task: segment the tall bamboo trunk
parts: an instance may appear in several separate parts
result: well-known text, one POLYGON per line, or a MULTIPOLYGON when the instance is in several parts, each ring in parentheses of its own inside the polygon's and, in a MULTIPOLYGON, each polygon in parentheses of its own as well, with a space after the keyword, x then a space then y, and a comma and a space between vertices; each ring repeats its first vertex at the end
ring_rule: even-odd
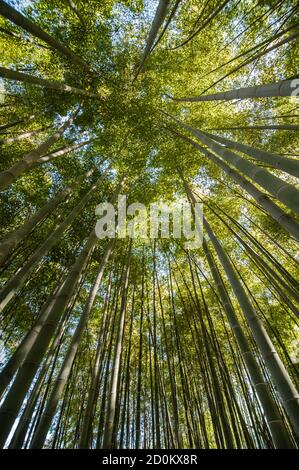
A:
POLYGON ((161 449, 160 424, 160 414, 159 377, 158 349, 157 336, 157 320, 156 297, 156 278, 155 274, 156 270, 156 241, 154 241, 153 256, 153 280, 152 284, 153 288, 152 293, 152 301, 153 305, 152 309, 153 315, 153 337, 154 359, 154 398, 155 420, 155 433, 156 439, 154 448, 161 449))
POLYGON ((117 332, 115 350, 111 374, 111 379, 107 409, 105 427, 103 439, 103 448, 108 449, 112 447, 113 433, 115 418, 120 372, 120 366, 123 342, 124 331, 126 311, 127 295, 130 270, 131 242, 128 249, 128 253, 126 263, 126 269, 124 277, 123 291, 121 301, 119 322, 117 332))
POLYGON ((202 132, 210 138, 214 140, 222 143, 229 147, 244 153, 253 158, 261 162, 263 162, 278 169, 297 177, 299 177, 299 162, 294 159, 288 158, 266 151, 254 148, 248 145, 244 144, 219 136, 203 131, 202 132))
POLYGON ((281 202, 299 215, 299 191, 293 186, 277 177, 266 170, 257 166, 253 163, 243 158, 224 147, 208 137, 206 134, 174 118, 173 119, 177 122, 186 130, 196 137, 211 150, 215 152, 219 156, 228 163, 232 165, 246 176, 261 186, 281 202))
POLYGON ((25 360, 20 368, 8 393, 0 409, 0 418, 2 421, 0 432, 0 447, 4 446, 16 418, 18 414, 31 383, 34 378, 58 324, 61 315, 64 311, 73 293, 81 275, 87 264, 95 247, 97 241, 97 237, 93 228, 80 254, 75 262, 62 286, 57 293, 54 300, 50 305, 48 314, 46 320, 25 360))
POLYGON ((23 124, 21 123, 27 124, 31 121, 36 118, 37 114, 33 114, 23 118, 17 119, 13 121, 3 125, 0 125, 0 131, 6 130, 7 129, 11 129, 9 128, 14 127, 19 124, 23 124))
POLYGON ((72 0, 67 0, 67 2, 72 11, 74 12, 78 19, 79 19, 84 30, 86 29, 86 25, 83 17, 79 11, 75 4, 72 0))
POLYGON ((265 380, 260 370, 250 346, 230 300, 221 277, 211 253, 205 240, 203 244, 204 251, 215 283, 225 312, 227 316, 229 323, 237 341, 242 356, 247 368, 252 384, 256 391, 264 411, 265 416, 276 448, 294 447, 270 392, 268 383, 265 380))
POLYGON ((112 275, 112 270, 111 270, 107 292, 102 312, 101 323, 98 340, 96 355, 92 371, 91 383, 89 388, 87 402, 84 411, 82 426, 78 447, 81 448, 89 448, 90 443, 92 444, 93 431, 92 427, 94 411, 96 399, 98 392, 100 377, 100 369, 103 358, 103 352, 105 344, 105 340, 107 335, 107 329, 109 325, 110 316, 108 310, 111 291, 112 275))
POLYGON ((281 130, 298 131, 299 129, 299 125, 291 124, 283 124, 279 125, 259 125, 243 126, 229 127, 225 127, 209 129, 210 130, 281 130))
POLYGON ((33 345, 37 337, 47 318, 51 304, 53 303, 59 291, 62 288, 65 278, 64 276, 58 284, 54 291, 47 299, 40 311, 37 319, 34 323, 32 327, 22 340, 19 345, 14 352, 1 371, 0 376, 0 397, 2 397, 6 389, 10 383, 21 364, 23 363, 26 357, 33 345))
POLYGON ((188 256, 189 266, 194 294, 194 303, 197 311, 201 330, 201 334, 203 341, 207 358, 207 363, 209 364, 209 368, 211 372, 211 379, 213 386, 213 392, 215 396, 216 406, 216 410, 219 415, 223 436, 225 444, 225 448, 234 448, 235 446, 234 440, 229 426, 227 414, 225 409, 223 392, 221 389, 215 366, 213 362, 213 357, 210 344, 210 341, 207 329, 203 320, 202 312, 199 301, 195 284, 193 269, 190 260, 188 256))
MULTIPOLYGON (((102 444, 105 425, 106 406, 108 398, 109 378, 109 370, 111 362, 112 351, 113 343, 113 328, 111 325, 110 331, 107 335, 105 344, 107 344, 107 353, 105 358, 105 362, 102 362, 104 370, 103 373, 103 384, 101 396, 100 410, 98 428, 96 444, 96 449, 102 448, 102 444)), ((116 324, 117 303, 116 297, 119 293, 119 289, 116 287, 113 297, 110 316, 112 317, 112 324, 110 321, 110 325, 116 324)), ((91 436, 90 429, 86 428, 89 432, 84 437, 82 433, 82 443, 81 447, 88 448, 91 446, 91 436)))
POLYGON ((3 138, 5 139, 0 140, 0 145, 5 145, 14 143, 31 137, 37 135, 42 132, 49 129, 51 127, 47 126, 49 127, 45 127, 37 129, 32 131, 24 132, 13 137, 3 138))
POLYGON ((146 46, 143 53, 138 69, 135 76, 134 81, 138 77, 143 65, 147 59, 150 53, 151 49, 154 44, 154 42, 160 28, 161 27, 166 16, 170 0, 159 0, 158 6, 155 15, 154 19, 152 23, 150 31, 147 39, 146 46))
POLYGON ((265 84, 265 85, 254 86, 236 89, 225 92, 221 92, 213 94, 194 97, 172 98, 174 100, 180 102, 198 102, 203 101, 226 100, 240 99, 253 98, 274 97, 278 97, 291 96, 294 91, 294 80, 283 80, 276 83, 265 84))
POLYGON ((0 292, 0 309, 1 311, 16 294, 34 268, 40 261, 60 239, 65 230, 70 226, 90 199, 92 196, 101 178, 100 178, 96 184, 88 191, 60 225, 53 231, 29 258, 27 262, 22 267, 5 285, 0 292))
MULTIPOLYGON (((74 186, 78 186, 76 185, 68 186, 63 190, 59 192, 52 198, 40 209, 30 218, 22 225, 16 229, 12 232, 8 234, 1 240, 0 245, 0 266, 5 262, 10 253, 31 231, 35 229, 38 224, 43 220, 63 201, 73 192, 74 186)), ((80 178, 79 181, 80 182, 89 177, 95 170, 95 168, 86 173, 83 178, 80 178)))
POLYGON ((40 86, 58 91, 62 93, 70 93, 75 95, 84 96, 89 98, 100 99, 99 95, 83 89, 68 85, 63 82, 59 81, 55 81, 41 78, 24 73, 2 67, 0 67, 0 76, 3 78, 9 79, 22 82, 40 86))
POLYGON ((71 190, 65 190, 60 192, 55 196, 51 199, 26 222, 20 227, 9 234, 1 240, 0 247, 0 264, 2 266, 7 259, 11 251, 18 245, 21 240, 24 240, 27 235, 43 220, 71 193, 71 190))
MULTIPOLYGON (((261 47, 261 50, 257 53, 252 55, 247 59, 242 62, 219 79, 217 80, 202 92, 202 95, 226 78, 237 72, 242 68, 247 65, 248 65, 272 51, 288 43, 297 39, 299 35, 298 31, 293 34, 288 36, 270 47, 267 48, 261 47)), ((285 34, 285 33, 299 25, 294 25, 281 32, 273 36, 273 40, 281 35, 285 34)), ((251 50, 259 46, 255 46, 239 56, 239 57, 247 53, 251 50)), ((267 41, 265 41, 259 44, 261 45, 267 41)))
POLYGON ((143 250, 142 267, 143 267, 142 272, 141 300, 140 311, 139 336, 139 349, 137 379, 137 393, 136 416, 136 429, 135 446, 136 450, 140 448, 141 424, 141 393, 142 371, 142 367, 143 345, 143 327, 144 305, 143 306, 144 298, 144 278, 145 272, 144 274, 145 267, 144 252, 143 250))
POLYGON ((51 363, 61 345, 62 340, 65 332, 65 328, 67 320, 67 318, 61 321, 55 336, 55 338, 46 358, 39 373, 38 377, 30 394, 30 397, 27 402, 11 441, 10 440, 9 448, 17 449, 22 447, 24 443, 26 435, 28 431, 29 427, 39 396, 42 387, 46 377, 47 372, 51 365, 51 363))
MULTIPOLYGON (((212 12, 213 13, 206 18, 204 18, 202 24, 194 31, 192 33, 188 38, 178 45, 174 47, 171 48, 171 50, 175 50, 187 44, 205 28, 206 28, 211 21, 217 16, 226 5, 229 1, 230 0, 225 0, 223 1, 218 3, 215 8, 212 12)), ((206 2, 203 7, 203 9, 201 13, 202 14, 208 2, 206 2)))
MULTIPOLYGON (((205 203, 211 210, 226 226, 237 239, 245 249, 250 257, 256 261, 266 272, 269 277, 275 279, 288 293, 290 295, 299 303, 299 296, 298 294, 299 284, 296 280, 276 259, 264 246, 259 243, 255 237, 230 215, 225 213, 219 206, 218 204, 205 201, 205 203), (250 246, 234 229, 231 225, 227 223, 224 219, 212 206, 212 204, 236 226, 266 258, 268 262, 265 261, 261 255, 250 246), (280 274, 279 274, 269 265, 269 261, 273 265, 280 274)), ((298 311, 294 309, 294 313, 298 316, 298 311)))
POLYGON ((35 149, 25 155, 23 159, 18 162, 8 169, 0 173, 0 189, 3 190, 4 189, 13 182, 21 175, 31 167, 42 155, 46 153, 49 148, 54 144, 73 123, 77 116, 81 108, 81 104, 77 109, 65 122, 59 129, 44 142, 35 149))
MULTIPOLYGON (((207 220, 204 218, 204 226, 217 254, 236 297, 246 320, 262 356, 266 366, 271 374, 273 382, 276 386, 283 405, 295 430, 297 436, 299 436, 299 400, 298 393, 273 344, 264 327, 258 317, 256 312, 251 304, 241 283, 229 259, 222 246, 216 237, 207 220)), ((183 181, 186 191, 193 204, 196 202, 193 194, 184 179, 183 181)), ((291 440, 286 435, 284 439, 284 447, 293 447, 291 440)))
POLYGON ((18 125, 19 124, 26 122, 26 119, 24 118, 25 119, 21 118, 23 119, 17 119, 13 121, 3 125, 0 125, 0 131, 4 131, 5 129, 9 129, 18 125))
MULTIPOLYGON (((297 292, 292 289, 283 279, 281 275, 277 274, 263 259, 257 252, 253 250, 247 242, 231 227, 227 224, 219 214, 216 214, 218 218, 222 221, 236 238, 244 248, 248 254, 256 263, 262 267, 263 271, 268 279, 275 279, 275 286, 277 282, 285 289, 290 296, 292 296, 299 304, 299 298, 297 292)), ((290 307, 295 315, 299 318, 299 313, 297 309, 293 306, 292 308, 290 307)))
POLYGON ((44 163, 62 156, 67 154, 73 151, 81 148, 87 145, 88 145, 94 141, 94 139, 91 139, 86 141, 66 147, 61 148, 48 153, 39 158, 36 162, 37 165, 44 163))
POLYGON ((79 345, 85 326, 87 322, 99 289, 106 265, 112 249, 113 241, 110 241, 107 246, 100 264, 99 270, 92 287, 78 324, 74 333, 59 373, 52 388, 51 393, 44 411, 42 415, 37 428, 33 436, 30 448, 42 448, 46 439, 48 431, 54 418, 57 407, 70 373, 79 345))
POLYGON ((176 131, 171 131, 177 136, 189 143, 201 153, 206 156, 226 173, 240 186, 255 199, 260 206, 275 220, 287 231, 299 241, 299 225, 292 217, 287 214, 276 205, 272 201, 268 196, 257 188, 249 181, 219 158, 211 152, 185 136, 176 131))

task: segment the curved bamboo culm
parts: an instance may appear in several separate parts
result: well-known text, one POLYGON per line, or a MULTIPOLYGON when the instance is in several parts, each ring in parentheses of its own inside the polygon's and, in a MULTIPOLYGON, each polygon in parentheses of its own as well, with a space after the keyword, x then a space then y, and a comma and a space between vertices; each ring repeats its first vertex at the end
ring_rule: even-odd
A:
POLYGON ((35 149, 28 153, 22 160, 18 162, 10 168, 0 173, 0 189, 2 190, 12 183, 21 175, 25 172, 29 170, 34 163, 39 160, 42 155, 54 144, 73 123, 77 116, 81 108, 81 104, 77 109, 65 122, 59 129, 44 142, 35 149))
MULTIPOLYGON (((1 311, 16 294, 17 290, 22 286, 30 273, 51 248, 56 244, 64 232, 73 222, 92 196, 97 186, 95 183, 91 188, 83 197, 74 208, 66 217, 56 229, 52 232, 29 258, 22 268, 16 274, 0 291, 0 309, 1 311)), ((101 181, 102 177, 98 180, 98 183, 101 181)))
MULTIPOLYGON (((228 257, 205 217, 203 219, 203 225, 213 245, 218 257, 229 280, 233 291, 237 299, 259 349, 267 367, 269 370, 278 390, 282 402, 296 431, 297 436, 299 436, 299 398, 298 393, 290 378, 288 373, 280 359, 278 354, 267 333, 250 302, 242 285, 228 257)), ((191 190, 183 178, 183 183, 192 203, 195 204, 196 200, 191 190)), ((285 435, 282 439, 280 446, 285 447, 294 447, 290 439, 285 435)), ((269 425, 274 425, 278 424, 279 420, 272 415, 269 425)), ((284 436, 282 422, 277 435, 284 436)))
POLYGON ((32 84, 51 89, 56 90, 62 93, 69 93, 80 96, 85 97, 97 99, 101 99, 101 97, 96 94, 83 89, 77 88, 59 81, 54 81, 37 77, 24 73, 2 67, 0 67, 0 77, 16 81, 32 84))
POLYGON ((292 175, 298 178, 299 176, 299 163, 296 159, 289 158, 263 150, 255 148, 245 144, 238 142, 232 140, 224 137, 212 134, 205 131, 200 131, 210 138, 216 141, 224 144, 228 147, 236 150, 242 152, 258 161, 263 162, 279 170, 283 171, 292 175))
POLYGON ((189 143, 201 153, 206 156, 218 166, 222 169, 239 185, 254 198, 261 207, 288 232, 299 241, 299 224, 291 217, 283 211, 275 204, 270 199, 265 193, 263 193, 239 173, 228 165, 214 154, 190 139, 176 131, 171 132, 183 140, 189 143))

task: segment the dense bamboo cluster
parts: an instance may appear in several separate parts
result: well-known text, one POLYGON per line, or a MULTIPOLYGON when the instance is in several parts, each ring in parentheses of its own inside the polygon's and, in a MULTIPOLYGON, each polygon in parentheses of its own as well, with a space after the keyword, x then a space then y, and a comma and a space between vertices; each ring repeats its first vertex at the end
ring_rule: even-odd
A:
POLYGON ((298 125, 294 122, 259 124, 258 119, 273 119, 298 117, 293 103, 294 77, 283 72, 293 65, 280 63, 268 79, 262 64, 258 85, 227 79, 282 47, 294 47, 298 38, 298 5, 294 2, 271 2, 270 8, 245 8, 243 21, 251 18, 249 25, 232 40, 233 46, 240 35, 251 40, 250 29, 263 21, 267 37, 248 49, 233 48, 234 56, 222 55, 203 67, 202 83, 189 67, 186 83, 180 75, 174 77, 173 90, 163 75, 164 53, 166 70, 177 56, 182 75, 189 63, 180 53, 210 31, 215 21, 225 19, 227 28, 233 28, 241 2, 204 2, 193 24, 195 7, 188 10, 188 1, 159 0, 141 39, 121 37, 126 46, 118 52, 117 26, 112 32, 104 27, 119 13, 113 2, 105 2, 105 8, 87 0, 85 7, 74 1, 63 2, 62 15, 72 15, 65 32, 69 45, 55 30, 47 32, 55 4, 38 1, 33 6, 39 20, 28 9, 17 11, 7 2, 0 0, 0 34, 27 53, 24 68, 17 53, 8 56, 0 70, 5 86, 0 143, 3 154, 0 176, 2 230, 0 244, 0 313, 1 327, 0 414, 0 447, 5 448, 93 448, 240 449, 297 448, 299 444, 298 344, 299 318, 298 259, 299 221, 298 160, 295 153, 298 125), (95 229, 97 204, 104 200, 114 204, 123 193, 132 202, 187 200, 194 211, 196 202, 204 203, 202 247, 188 250, 182 239, 134 237, 134 223, 126 238, 98 239, 95 229), (103 42, 108 59, 101 68, 101 47, 95 46, 94 38, 103 42), (225 74, 212 83, 205 78, 225 67, 225 74), (274 30, 267 31, 273 19, 274 30))

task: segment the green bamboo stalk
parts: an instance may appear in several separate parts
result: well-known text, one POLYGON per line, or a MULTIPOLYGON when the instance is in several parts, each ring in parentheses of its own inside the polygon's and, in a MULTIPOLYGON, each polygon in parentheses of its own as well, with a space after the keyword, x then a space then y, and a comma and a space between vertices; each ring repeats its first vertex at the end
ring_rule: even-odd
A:
POLYGON ((41 78, 24 73, 2 67, 0 67, 0 77, 8 79, 13 80, 40 86, 51 89, 55 90, 62 93, 70 93, 76 95, 97 99, 102 99, 99 95, 83 89, 68 85, 63 82, 59 81, 55 81, 41 78))
MULTIPOLYGON (((299 435, 299 396, 278 354, 267 333, 259 319, 256 312, 251 304, 241 283, 228 257, 205 217, 204 218, 204 226, 222 265, 243 313, 247 321, 253 336, 258 346, 264 361, 271 374, 273 382, 275 383, 283 405, 291 421, 297 435, 299 435)), ((270 403, 264 404, 265 408, 271 411, 271 418, 267 420, 274 439, 274 429, 277 425, 278 432, 275 431, 275 441, 277 445, 290 448, 294 447, 291 440, 288 436, 283 427, 278 415, 273 407, 269 408, 270 403)), ((194 205, 196 201, 195 197, 184 179, 182 180, 187 193, 194 205)), ((230 315, 231 324, 239 325, 233 315, 231 307, 225 312, 230 315)), ((224 292, 221 288, 221 298, 225 301, 224 306, 231 305, 226 295, 224 298, 224 292)), ((214 268, 212 273, 217 281, 218 290, 221 284, 214 268)), ((204 243, 204 248, 207 255, 208 255, 207 245, 204 243)), ((210 257, 209 263, 212 271, 212 261, 210 257)))
POLYGON ((28 19, 23 15, 16 10, 7 3, 2 0, 0 0, 0 14, 5 17, 31 34, 37 37, 45 42, 50 45, 53 49, 57 51, 62 55, 68 58, 72 62, 76 65, 82 67, 85 71, 89 73, 93 73, 92 71, 86 62, 72 51, 69 48, 42 29, 39 25, 28 19))
POLYGON ((226 138, 202 131, 200 131, 210 138, 214 140, 222 143, 229 147, 246 154, 251 157, 257 160, 265 163, 294 176, 299 177, 299 162, 294 159, 288 158, 266 151, 254 148, 248 145, 237 142, 226 138))
POLYGON ((15 420, 17 417, 25 397, 38 369, 55 331, 61 315, 64 311, 74 291, 80 277, 88 262, 97 242, 97 237, 93 228, 80 254, 71 269, 61 288, 58 291, 53 302, 51 302, 46 320, 38 334, 32 347, 17 374, 11 387, 4 400, 0 409, 0 417, 2 424, 0 431, 0 447, 4 446, 15 420))
MULTIPOLYGON (((0 265, 3 265, 12 250, 43 220, 63 201, 71 194, 76 185, 67 186, 66 188, 59 192, 52 198, 40 209, 34 214, 22 225, 13 231, 8 234, 1 240, 0 245, 0 265)), ((79 179, 81 183, 84 179, 89 177, 95 170, 95 168, 91 169, 93 170, 87 172, 84 177, 79 179)))
POLYGON ((170 131, 179 137, 183 140, 189 143, 201 153, 206 156, 227 174, 241 187, 255 199, 259 205, 288 232, 292 235, 299 241, 299 226, 296 221, 282 210, 274 203, 271 200, 265 193, 263 193, 239 173, 228 165, 226 163, 211 152, 177 131, 170 131))
POLYGON ((29 258, 22 267, 3 287, 0 292, 0 310, 2 310, 15 295, 22 286, 32 270, 40 261, 60 239, 65 230, 70 226, 93 195, 102 177, 94 184, 73 209, 59 226, 49 235, 29 258))
POLYGON ((44 142, 35 149, 30 152, 24 156, 22 160, 18 161, 18 162, 8 169, 0 173, 0 190, 4 189, 13 182, 21 175, 26 171, 28 171, 32 166, 42 155, 46 153, 49 148, 54 144, 73 123, 77 116, 81 108, 81 104, 77 109, 64 123, 61 127, 44 142))
POLYGON ((70 375, 71 370, 85 326, 87 322, 99 289, 106 265, 112 250, 113 241, 110 241, 107 246, 100 264, 98 273, 95 279, 87 300, 68 349, 58 375, 52 388, 51 393, 44 411, 42 415, 37 428, 33 436, 30 448, 42 448, 46 439, 48 431, 50 427, 66 383, 70 375))
POLYGON ((295 89, 294 80, 290 79, 291 80, 283 80, 276 83, 247 87, 232 90, 213 94, 194 97, 175 98, 169 97, 175 101, 182 102, 198 102, 205 101, 226 100, 242 99, 253 98, 276 97, 280 97, 291 96, 295 89))
POLYGON ((253 163, 243 158, 217 143, 211 139, 204 133, 197 129, 195 129, 177 119, 172 117, 179 124, 208 147, 227 162, 239 170, 245 175, 265 189, 276 198, 299 215, 299 191, 293 186, 277 177, 266 170, 257 166, 253 163))

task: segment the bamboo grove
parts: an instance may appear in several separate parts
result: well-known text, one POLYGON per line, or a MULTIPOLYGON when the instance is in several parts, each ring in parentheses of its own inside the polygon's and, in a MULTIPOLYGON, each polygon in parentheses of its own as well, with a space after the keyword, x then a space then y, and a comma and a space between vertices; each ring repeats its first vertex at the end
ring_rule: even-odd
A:
POLYGON ((0 1, 1 78, 0 113, 1 172, 0 309, 1 326, 0 417, 0 442, 2 448, 209 449, 263 449, 299 447, 299 309, 298 270, 299 208, 298 115, 299 103, 298 49, 299 25, 298 2, 290 0, 247 1, 145 0, 64 0, 0 1), (187 249, 182 239, 168 238, 98 238, 95 231, 97 203, 105 201, 115 204, 120 194, 126 194, 129 203, 169 203, 184 199, 194 208, 197 201, 203 204, 203 240, 201 248, 187 249))

